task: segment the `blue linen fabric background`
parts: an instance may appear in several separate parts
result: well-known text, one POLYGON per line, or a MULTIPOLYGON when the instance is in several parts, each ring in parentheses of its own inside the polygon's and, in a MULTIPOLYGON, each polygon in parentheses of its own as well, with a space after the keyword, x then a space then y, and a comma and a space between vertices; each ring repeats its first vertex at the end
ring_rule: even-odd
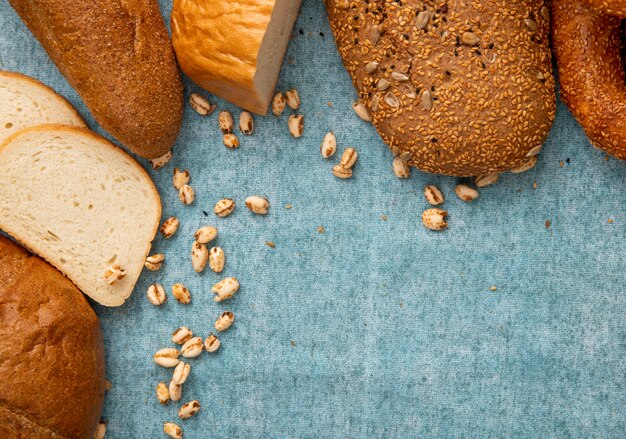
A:
MULTIPOLYGON (((496 185, 480 190, 480 199, 467 205, 452 192, 458 179, 415 172, 409 180, 397 180, 390 169, 392 156, 371 126, 358 119, 350 108, 356 95, 336 49, 321 0, 304 0, 277 86, 278 90, 299 89, 305 121, 304 137, 293 140, 287 131, 288 110, 280 117, 257 117, 254 136, 240 135, 241 147, 233 152, 222 145, 216 114, 203 119, 186 105, 184 123, 170 163, 159 171, 148 170, 162 194, 163 218, 177 216, 182 225, 170 241, 157 236, 153 251, 167 254, 163 270, 144 273, 125 306, 110 309, 94 304, 105 338, 108 379, 112 382, 103 413, 110 438, 161 438, 164 421, 179 422, 186 438, 228 437, 233 438, 626 438, 625 345, 626 165, 592 148, 568 110, 560 102, 556 122, 535 169, 521 175, 505 174, 496 185), (220 335, 222 349, 191 360, 192 370, 180 403, 198 398, 203 408, 193 419, 177 419, 178 402, 161 407, 155 396, 156 383, 170 380, 171 372, 152 363, 153 352, 171 345, 171 331, 184 324, 206 338, 217 316, 227 308, 236 314, 234 327, 220 335), (210 224, 217 226, 227 260, 223 275, 193 272, 189 252, 196 228, 210 224), (321 141, 328 129, 336 132, 340 153, 348 144, 357 147, 360 156, 352 179, 344 182, 333 177, 330 170, 337 157, 327 161, 318 154, 321 141), (440 234, 424 229, 420 214, 428 207, 422 195, 424 185, 437 184, 445 195, 450 227, 440 234), (189 170, 197 196, 193 206, 182 206, 171 183, 173 166, 189 170), (231 274, 243 285, 234 300, 214 304, 210 285, 231 274), (253 216, 243 205, 250 194, 266 195, 272 204, 268 216, 253 216), (169 298, 162 307, 153 307, 144 296, 149 283, 162 282, 169 298), (234 214, 222 220, 212 213, 213 204, 222 197, 234 197, 238 206, 234 214), (179 305, 169 293, 172 283, 183 282, 194 296, 191 305, 179 305)), ((6 1, 0 2, 0 68, 35 76, 67 97, 96 131, 105 134, 6 1)), ((237 121, 240 109, 211 97, 221 108, 232 111, 237 121)), ((172 3, 161 1, 163 15, 168 23, 172 3)), ((186 97, 198 88, 185 77, 186 97)))

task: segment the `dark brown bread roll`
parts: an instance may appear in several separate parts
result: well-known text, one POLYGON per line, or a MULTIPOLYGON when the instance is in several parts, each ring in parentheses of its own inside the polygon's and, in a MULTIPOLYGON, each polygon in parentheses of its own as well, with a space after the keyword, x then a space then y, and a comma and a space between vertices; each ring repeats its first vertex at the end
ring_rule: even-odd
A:
POLYGON ((8 0, 46 50, 61 72, 81 96, 100 125, 136 154, 146 158, 160 157, 169 150, 177 137, 182 122, 183 89, 172 46, 156 0, 8 0))
POLYGON ((521 165, 538 152, 550 129, 555 115, 555 96, 549 42, 549 10, 544 0, 438 0, 368 1, 326 0, 329 17, 342 59, 354 82, 361 102, 365 104, 375 127, 393 152, 409 160, 409 164, 429 172, 465 176, 496 173, 521 165))
POLYGON ((626 0, 585 0, 587 4, 593 7, 610 15, 618 16, 622 18, 626 18, 626 0))
POLYGON ((584 0, 553 0, 553 21, 552 38, 558 66, 561 97, 585 131, 593 145, 622 160, 626 160, 626 76, 621 51, 621 19, 592 8, 584 0))
POLYGON ((97 317, 79 290, 56 269, 0 235, 0 384, 0 439, 26 438, 91 438, 100 416, 104 395, 104 362, 103 343, 97 317))

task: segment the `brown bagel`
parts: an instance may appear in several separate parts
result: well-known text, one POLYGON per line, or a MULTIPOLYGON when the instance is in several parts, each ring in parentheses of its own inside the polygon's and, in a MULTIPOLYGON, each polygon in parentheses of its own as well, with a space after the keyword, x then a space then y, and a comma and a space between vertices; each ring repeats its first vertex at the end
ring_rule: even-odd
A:
POLYGON ((626 81, 623 61, 621 54, 621 35, 622 31, 620 18, 603 13, 587 5, 590 0, 554 0, 552 4, 553 19, 552 36, 557 61, 561 91, 561 97, 582 126, 593 145, 622 160, 626 160, 626 81))
POLYGON ((626 18, 626 0, 585 0, 587 4, 608 14, 618 16, 622 18, 626 18))

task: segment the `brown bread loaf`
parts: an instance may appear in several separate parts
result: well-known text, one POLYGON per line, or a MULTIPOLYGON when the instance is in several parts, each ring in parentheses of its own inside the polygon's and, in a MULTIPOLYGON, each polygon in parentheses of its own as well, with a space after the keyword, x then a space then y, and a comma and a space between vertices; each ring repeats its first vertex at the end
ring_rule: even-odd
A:
POLYGON ((97 317, 79 290, 55 268, 0 235, 0 384, 0 437, 4 439, 23 438, 90 438, 99 420, 104 398, 104 362, 103 343, 97 317))
POLYGON ((354 82, 361 102, 365 104, 374 125, 393 152, 408 160, 410 164, 428 172, 464 176, 501 172, 521 164, 538 151, 548 134, 555 116, 555 98, 549 41, 549 10, 544 0, 423 0, 351 2, 344 0, 326 0, 327 11, 342 59, 354 82))
POLYGON ((156 0, 125 0, 121 1, 103 0, 8 0, 46 50, 61 72, 80 95, 100 125, 136 154, 146 158, 160 157, 169 150, 177 137, 182 120, 183 90, 171 43, 156 0))

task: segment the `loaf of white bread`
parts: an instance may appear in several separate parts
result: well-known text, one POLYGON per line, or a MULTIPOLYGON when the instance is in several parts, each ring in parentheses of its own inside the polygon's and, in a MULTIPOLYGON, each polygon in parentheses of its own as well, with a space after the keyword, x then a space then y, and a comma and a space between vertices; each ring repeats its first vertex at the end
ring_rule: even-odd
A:
POLYGON ((142 270, 160 221, 161 207, 159 195, 150 177, 134 159, 104 138, 84 128, 50 124, 27 128, 13 134, 0 145, 0 173, 5 181, 0 187, 0 228, 33 252, 44 258, 70 279, 83 292, 102 305, 120 306, 131 293, 142 270))
POLYGON ((0 144, 11 135, 23 128, 49 123, 53 123, 83 127, 87 127, 76 110, 61 96, 49 87, 32 78, 16 72, 0 71, 0 144))
POLYGON ((242 0, 238 1, 222 0, 207 1, 195 0, 175 0, 171 17, 172 38, 177 59, 182 70, 197 84, 212 93, 254 113, 266 114, 272 97, 288 43, 302 0, 242 0))

